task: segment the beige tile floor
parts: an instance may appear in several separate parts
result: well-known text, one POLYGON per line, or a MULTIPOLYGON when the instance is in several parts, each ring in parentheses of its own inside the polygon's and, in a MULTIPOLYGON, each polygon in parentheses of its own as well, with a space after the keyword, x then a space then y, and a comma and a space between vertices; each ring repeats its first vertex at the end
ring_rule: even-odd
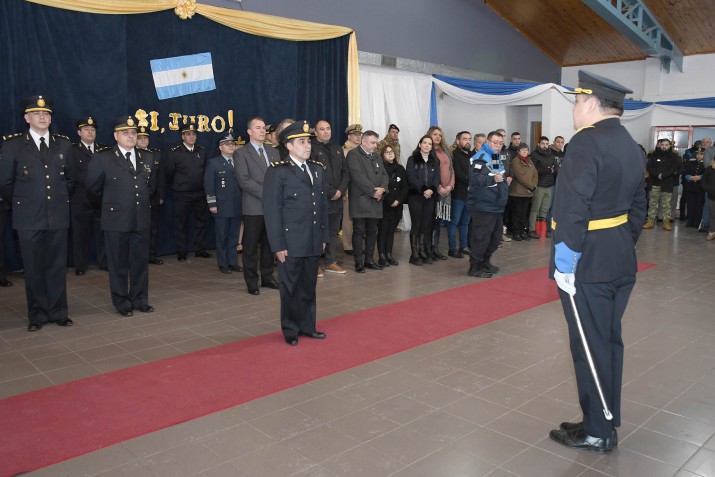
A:
MULTIPOLYGON (((715 476, 715 336, 713 259, 715 243, 706 242, 703 235, 678 223, 672 234, 659 229, 644 231, 639 247, 639 259, 659 265, 640 275, 623 323, 626 352, 622 424, 619 449, 607 456, 563 448, 548 439, 548 431, 563 421, 580 417, 560 304, 555 302, 202 418, 136 438, 29 474, 33 476, 370 476, 478 476, 687 477, 715 476)), ((106 372, 277 331, 278 291, 264 290, 258 297, 247 295, 241 275, 221 275, 212 259, 193 259, 183 264, 166 256, 164 266, 151 266, 150 300, 158 312, 123 320, 111 309, 106 273, 91 269, 85 277, 67 276, 73 328, 49 326, 32 335, 25 330, 23 280, 15 276, 16 287, 0 290, 0 398, 106 372)), ((350 270, 346 276, 331 275, 319 280, 319 319, 468 284, 467 261, 453 259, 418 268, 407 264, 407 235, 398 233, 396 240, 400 266, 359 275, 353 273, 349 256, 341 256, 350 270)), ((546 242, 506 243, 493 260, 507 274, 544 265, 549 254, 546 242)), ((484 298, 509 300, 509 289, 502 296, 484 298)))

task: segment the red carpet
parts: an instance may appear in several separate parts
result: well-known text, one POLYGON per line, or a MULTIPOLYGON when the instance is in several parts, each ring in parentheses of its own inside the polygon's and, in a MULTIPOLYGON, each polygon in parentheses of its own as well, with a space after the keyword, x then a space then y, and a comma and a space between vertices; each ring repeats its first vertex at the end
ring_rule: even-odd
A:
POLYGON ((9 476, 43 467, 185 421, 203 416, 393 354, 550 302, 558 298, 554 282, 548 279, 545 267, 321 321, 320 329, 329 335, 326 341, 303 339, 297 348, 287 346, 280 335, 275 333, 60 385, 0 400, 0 475, 9 476), (507 290, 521 289, 518 295, 508 295, 507 290))

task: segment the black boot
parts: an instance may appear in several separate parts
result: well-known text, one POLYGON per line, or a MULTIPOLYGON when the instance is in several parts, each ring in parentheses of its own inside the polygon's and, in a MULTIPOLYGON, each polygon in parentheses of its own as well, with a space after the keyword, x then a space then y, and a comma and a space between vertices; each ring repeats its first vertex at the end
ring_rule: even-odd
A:
POLYGON ((382 253, 379 253, 379 257, 378 264, 379 265, 382 267, 386 267, 390 266, 390 264, 387 259, 386 255, 382 253))
POLYGON ((420 250, 419 249, 419 238, 418 234, 411 233, 410 236, 411 255, 409 261, 409 263, 414 265, 421 266, 423 265, 423 261, 419 254, 420 250))
POLYGON ((490 278, 493 276, 490 272, 483 268, 483 263, 478 263, 470 262, 470 267, 467 274, 468 276, 480 278, 490 278))
POLYGON ((399 262, 393 257, 391 253, 387 253, 386 256, 386 258, 387 260, 390 265, 395 266, 399 265, 399 262))
POLYGON ((439 250, 440 229, 432 230, 432 238, 431 249, 432 257, 436 260, 447 260, 447 256, 443 255, 439 250))
POLYGON ((495 274, 499 271, 499 267, 494 265, 490 263, 490 256, 485 256, 485 260, 483 261, 481 265, 482 269, 487 271, 493 275, 494 274, 495 274))
POLYGON ((423 264, 433 264, 432 256, 430 252, 430 249, 428 237, 421 233, 419 244, 419 255, 423 260, 423 264))

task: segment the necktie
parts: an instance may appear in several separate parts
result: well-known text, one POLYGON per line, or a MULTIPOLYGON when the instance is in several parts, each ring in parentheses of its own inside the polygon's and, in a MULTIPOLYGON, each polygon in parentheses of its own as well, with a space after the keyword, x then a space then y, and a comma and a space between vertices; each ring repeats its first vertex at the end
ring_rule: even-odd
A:
POLYGON ((270 165, 264 153, 264 151, 262 147, 258 149, 261 159, 265 162, 267 166, 271 166, 270 165))
POLYGON ((135 171, 135 169, 131 160, 131 152, 126 152, 125 155, 131 171, 133 174, 135 171))
POLYGON ((40 156, 43 163, 47 163, 47 162, 49 158, 49 150, 48 146, 45 141, 45 137, 40 137, 40 156))
POLYGON ((228 162, 232 169, 234 166, 233 159, 231 158, 227 158, 227 160, 228 162))
POLYGON ((308 169, 306 164, 305 163, 301 165, 303 172, 307 174, 311 182, 311 185, 313 182, 312 177, 308 169))
POLYGON ((87 146, 87 148, 89 152, 90 156, 94 155, 93 154, 93 151, 91 146, 87 146))

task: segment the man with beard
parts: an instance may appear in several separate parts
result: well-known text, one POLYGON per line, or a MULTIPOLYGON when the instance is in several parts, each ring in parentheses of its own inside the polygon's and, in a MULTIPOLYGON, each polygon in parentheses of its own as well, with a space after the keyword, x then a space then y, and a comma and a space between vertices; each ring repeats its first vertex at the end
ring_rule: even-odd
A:
POLYGON ((673 189, 678 186, 678 180, 682 166, 680 158, 673 152, 668 139, 660 139, 655 150, 648 155, 646 169, 649 175, 648 180, 651 188, 647 220, 643 227, 645 230, 654 228, 659 205, 663 215, 663 229, 667 231, 672 230, 671 219, 671 202, 673 189))
POLYGON ((533 152, 531 158, 535 166, 539 177, 536 190, 532 199, 529 220, 529 230, 528 237, 535 239, 540 239, 540 235, 535 232, 537 219, 541 221, 545 221, 551 204, 552 193, 556 175, 558 172, 558 166, 549 146, 549 139, 544 136, 539 138, 538 146, 533 152))
POLYGON ((400 158, 400 144, 398 138, 399 132, 399 128, 394 124, 389 124, 387 135, 378 143, 377 152, 382 151, 384 147, 388 145, 392 148, 395 153, 395 161, 399 162, 400 158))

